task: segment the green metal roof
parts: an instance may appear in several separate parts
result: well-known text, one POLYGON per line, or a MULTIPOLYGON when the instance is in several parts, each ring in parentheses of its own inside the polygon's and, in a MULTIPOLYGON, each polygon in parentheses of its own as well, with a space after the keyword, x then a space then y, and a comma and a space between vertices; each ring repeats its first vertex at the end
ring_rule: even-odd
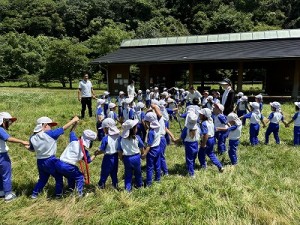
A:
POLYGON ((168 37, 157 38, 141 39, 136 39, 124 40, 121 45, 121 47, 133 47, 146 46, 169 45, 192 44, 199 44, 221 42, 228 42, 245 41, 264 40, 277 39, 300 38, 300 29, 290 29, 288 30, 276 30, 266 31, 250 32, 236 33, 220 34, 208 35, 190 36, 168 37))

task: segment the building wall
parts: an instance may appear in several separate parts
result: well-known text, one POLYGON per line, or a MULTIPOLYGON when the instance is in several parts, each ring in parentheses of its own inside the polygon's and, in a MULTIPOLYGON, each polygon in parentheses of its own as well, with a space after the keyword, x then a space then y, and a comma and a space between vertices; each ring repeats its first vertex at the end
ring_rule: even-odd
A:
POLYGON ((123 92, 127 93, 127 88, 129 81, 129 65, 109 65, 108 70, 108 88, 109 92, 113 95, 118 95, 119 91, 125 91, 123 92))

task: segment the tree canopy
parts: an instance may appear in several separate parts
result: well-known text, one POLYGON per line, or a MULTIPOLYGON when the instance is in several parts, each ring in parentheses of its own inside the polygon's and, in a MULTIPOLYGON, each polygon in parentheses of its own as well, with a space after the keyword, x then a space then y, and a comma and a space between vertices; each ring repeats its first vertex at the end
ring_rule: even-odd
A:
POLYGON ((25 75, 34 75, 44 79, 71 80, 80 76, 80 72, 87 69, 89 60, 99 57, 113 51, 118 48, 123 39, 144 38, 221 33, 266 30, 296 28, 300 28, 300 1, 294 0, 206 0, 199 1, 193 0, 65 0, 0 0, 0 80, 20 78, 25 75), (79 63, 73 66, 74 61, 79 63), (60 62, 62 66, 56 66, 60 62))

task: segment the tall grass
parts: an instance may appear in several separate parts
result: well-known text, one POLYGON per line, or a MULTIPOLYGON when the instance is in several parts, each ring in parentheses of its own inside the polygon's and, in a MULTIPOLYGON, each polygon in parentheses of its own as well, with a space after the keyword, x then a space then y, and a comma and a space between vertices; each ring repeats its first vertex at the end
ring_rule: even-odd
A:
MULTIPOLYGON (((228 156, 221 158, 226 166, 223 174, 218 173, 217 168, 210 164, 206 170, 200 170, 198 160, 195 180, 186 176, 184 153, 183 147, 172 145, 167 148, 166 154, 170 175, 162 178, 161 183, 154 183, 151 187, 134 190, 130 194, 124 191, 123 176, 124 170, 121 162, 119 168, 119 183, 122 190, 117 192, 111 187, 109 178, 106 189, 102 190, 97 189, 102 155, 94 160, 90 166, 92 184, 84 188, 89 193, 86 197, 79 199, 71 195, 59 200, 54 199, 54 180, 51 178, 44 191, 37 200, 32 200, 29 196, 38 177, 35 155, 18 144, 8 143, 13 170, 13 188, 19 196, 17 200, 6 204, 2 202, 0 206, 0 224, 300 224, 299 204, 300 186, 299 178, 300 170, 300 156, 299 147, 292 146, 293 127, 286 128, 281 125, 280 130, 281 144, 277 146, 271 136, 269 145, 259 145, 253 148, 249 144, 249 125, 243 127, 243 133, 238 151, 239 163, 236 167, 230 167, 228 156)), ((61 125, 65 124, 73 115, 79 115, 81 107, 75 90, 32 89, 0 88, 0 111, 7 111, 18 118, 8 131, 12 136, 27 140, 31 134, 37 118, 41 116, 49 116, 61 125)), ((78 135, 85 129, 95 129, 95 118, 85 118, 80 124, 76 131, 78 135)), ((58 141, 58 157, 68 143, 68 131, 58 141)), ((294 113, 293 104, 284 104, 283 110, 285 116, 288 121, 294 113)), ((179 134, 179 125, 172 121, 171 129, 178 138, 179 134)), ((266 104, 262 113, 267 116, 271 110, 266 104)), ((259 137, 263 142, 265 129, 261 129, 259 137)), ((98 147, 100 143, 95 142, 92 152, 98 147)))

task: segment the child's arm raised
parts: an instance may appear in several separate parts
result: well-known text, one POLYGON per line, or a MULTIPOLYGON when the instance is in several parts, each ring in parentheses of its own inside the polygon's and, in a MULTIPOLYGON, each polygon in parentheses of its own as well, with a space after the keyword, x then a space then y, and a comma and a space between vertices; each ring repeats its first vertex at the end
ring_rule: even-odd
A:
POLYGON ((75 123, 79 121, 79 120, 78 116, 74 116, 76 117, 72 117, 74 118, 71 120, 61 128, 65 129, 63 130, 66 130, 67 129, 75 123))

